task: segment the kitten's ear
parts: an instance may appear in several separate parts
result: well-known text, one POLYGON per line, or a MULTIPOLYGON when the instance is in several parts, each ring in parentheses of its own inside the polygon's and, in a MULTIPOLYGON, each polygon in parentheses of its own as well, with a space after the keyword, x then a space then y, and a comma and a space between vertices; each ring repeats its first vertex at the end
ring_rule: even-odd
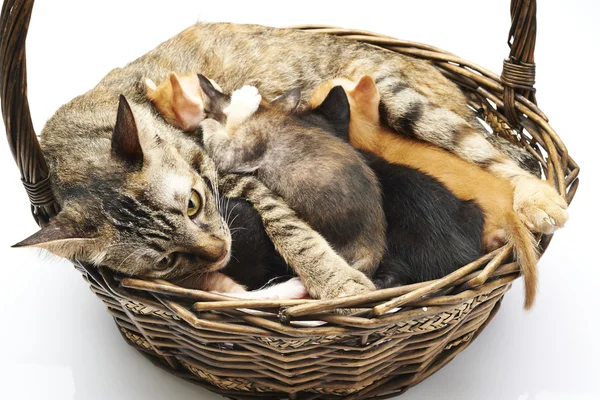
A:
POLYGON ((119 101, 116 123, 112 137, 111 150, 113 155, 141 169, 143 162, 143 152, 140 142, 138 130, 133 113, 130 106, 125 97, 121 95, 119 101))
POLYGON ((301 100, 301 88, 295 88, 278 97, 271 101, 271 105, 272 104, 287 112, 292 113, 296 110, 301 100))
POLYGON ((199 93, 200 86, 197 80, 188 78, 182 81, 177 74, 171 72, 169 77, 172 88, 172 101, 173 111, 178 127, 185 131, 189 130, 196 129, 205 117, 203 103, 199 93))
POLYGON ((341 86, 335 86, 319 106, 315 108, 315 111, 322 113, 332 125, 335 130, 338 137, 348 140, 349 136, 350 108, 347 96, 344 90, 341 86))
POLYGON ((91 233, 82 233, 81 224, 70 218, 63 210, 59 215, 52 220, 48 225, 24 240, 12 246, 13 248, 30 247, 35 247, 42 248, 58 256, 69 259, 73 259, 78 255, 85 253, 91 250, 90 246, 94 240, 91 233))
POLYGON ((356 106, 361 112, 364 115, 373 121, 379 121, 379 112, 380 96, 373 78, 369 75, 365 75, 360 78, 355 87, 351 90, 349 94, 354 99, 356 106))
POLYGON ((144 80, 145 92, 147 97, 152 98, 153 95, 157 88, 156 84, 150 79, 149 78, 144 80))
POLYGON ((212 82, 208 78, 201 74, 197 74, 200 83, 200 87, 202 91, 202 93, 206 96, 209 101, 213 102, 217 102, 227 100, 227 96, 219 90, 215 88, 212 82))

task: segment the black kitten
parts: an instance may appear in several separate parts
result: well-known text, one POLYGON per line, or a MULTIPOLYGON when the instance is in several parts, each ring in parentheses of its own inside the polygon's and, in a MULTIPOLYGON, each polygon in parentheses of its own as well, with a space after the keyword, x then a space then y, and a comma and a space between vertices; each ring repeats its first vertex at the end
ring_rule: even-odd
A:
MULTIPOLYGON (((465 201, 458 198, 439 181, 415 169, 400 165, 390 163, 378 156, 370 153, 359 151, 376 174, 382 187, 383 205, 388 227, 386 234, 387 250, 373 278, 376 288, 384 288, 441 278, 477 258, 482 254, 482 236, 484 219, 482 211, 474 201, 465 201)), ((350 106, 345 92, 340 85, 332 89, 326 99, 315 110, 332 125, 338 137, 349 140, 348 132, 350 119, 350 106)))

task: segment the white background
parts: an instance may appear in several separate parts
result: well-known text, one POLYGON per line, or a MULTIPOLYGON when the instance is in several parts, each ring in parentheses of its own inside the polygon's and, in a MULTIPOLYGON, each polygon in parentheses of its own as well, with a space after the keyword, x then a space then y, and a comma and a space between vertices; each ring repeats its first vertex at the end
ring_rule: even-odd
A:
MULTIPOLYGON (((522 312, 522 285, 519 280, 507 296, 497 317, 478 340, 444 369, 404 395, 402 399, 493 400, 561 400, 600 399, 600 351, 598 347, 600 299, 596 227, 600 221, 597 210, 599 131, 598 126, 599 4, 596 0, 545 1, 538 5, 537 83, 539 103, 582 169, 580 190, 570 210, 572 220, 557 235, 540 264, 540 294, 534 311, 522 312)), ((443 48, 499 73, 503 58, 508 54, 509 0, 449 0, 337 2, 313 1, 293 2, 165 1, 40 1, 35 5, 28 42, 29 91, 33 118, 38 133, 57 107, 94 86, 112 67, 121 66, 198 20, 243 22, 279 26, 307 23, 327 24, 370 30, 443 48)), ((0 238, 0 400, 35 399, 146 399, 215 399, 220 397, 157 369, 123 341, 109 315, 69 263, 42 257, 35 251, 10 249, 11 245, 37 230, 8 147, 2 138, 0 146, 2 228, 0 238)))

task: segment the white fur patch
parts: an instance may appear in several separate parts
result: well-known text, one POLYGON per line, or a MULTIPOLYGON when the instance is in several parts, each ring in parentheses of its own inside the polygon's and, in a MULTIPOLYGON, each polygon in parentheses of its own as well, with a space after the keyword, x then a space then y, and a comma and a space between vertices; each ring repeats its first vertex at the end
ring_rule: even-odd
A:
POLYGON ((167 173, 164 177, 161 183, 162 187, 159 192, 161 197, 164 202, 168 204, 172 203, 177 194, 187 193, 192 185, 190 177, 177 174, 173 173, 167 173))
MULTIPOLYGON (((513 180, 516 178, 527 178, 525 179, 534 178, 530 174, 519 167, 513 160, 506 159, 501 163, 497 163, 491 166, 490 167, 490 172, 494 173, 495 175, 507 180, 513 180)), ((515 182, 512 184, 515 185, 515 182)))
POLYGON ((256 87, 246 85, 232 93, 230 105, 222 111, 227 115, 227 128, 234 128, 239 125, 256 112, 262 99, 256 87))
POLYGON ((209 80, 215 89, 216 89, 222 93, 223 93, 223 91, 219 84, 214 81, 213 79, 209 79, 209 80))
POLYGON ((309 295, 299 278, 293 278, 285 282, 262 289, 249 292, 233 293, 224 293, 229 296, 247 299, 264 300, 300 299, 309 295))
POLYGON ((475 162, 485 160, 498 155, 497 150, 481 135, 473 131, 473 134, 466 137, 461 141, 459 145, 463 154, 467 154, 470 160, 475 162))

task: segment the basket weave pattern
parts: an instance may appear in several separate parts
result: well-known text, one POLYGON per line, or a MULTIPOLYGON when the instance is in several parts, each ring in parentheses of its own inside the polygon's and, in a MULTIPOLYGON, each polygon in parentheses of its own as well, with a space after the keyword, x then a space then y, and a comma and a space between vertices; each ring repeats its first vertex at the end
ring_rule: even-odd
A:
MULTIPOLYGON (((511 260, 510 248, 503 247, 441 279, 334 300, 237 300, 211 293, 180 288, 167 282, 120 277, 107 270, 80 264, 75 265, 97 296, 104 302, 126 341, 162 368, 230 398, 245 399, 256 397, 302 399, 333 398, 362 399, 391 397, 402 393, 440 369, 470 344, 492 319, 512 281, 519 277, 519 266, 511 260), (359 311, 349 317, 334 312, 345 308, 359 311)), ((563 197, 570 203, 577 189, 579 168, 569 156, 566 148, 536 104, 534 88, 535 0, 513 0, 511 4, 512 26, 509 34, 510 56, 505 62, 502 77, 445 51, 429 46, 366 32, 320 26, 296 27, 313 33, 337 35, 349 40, 358 40, 396 52, 429 60, 447 77, 462 87, 469 95, 470 105, 496 134, 523 146, 540 161, 545 178, 552 182, 563 197)), ((8 139, 32 205, 32 212, 40 225, 45 223, 60 210, 48 188, 48 171, 33 129, 27 101, 25 55, 25 39, 34 0, 5 0, 0 21, 2 36, 0 46, 0 95, 8 139)), ((546 250, 552 236, 540 236, 540 251, 546 250)))

